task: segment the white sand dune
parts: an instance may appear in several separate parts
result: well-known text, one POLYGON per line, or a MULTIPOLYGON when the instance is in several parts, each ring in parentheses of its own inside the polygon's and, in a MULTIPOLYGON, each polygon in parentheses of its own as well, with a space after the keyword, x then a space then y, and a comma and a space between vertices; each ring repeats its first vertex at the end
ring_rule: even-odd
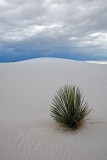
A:
POLYGON ((86 61, 90 63, 103 64, 107 64, 107 61, 86 61))
POLYGON ((107 158, 107 65, 89 64, 91 63, 67 60, 46 58, 42 58, 40 59, 30 60, 22 62, 4 64, 0 64, 0 160, 106 160, 107 158), (75 84, 79 86, 85 95, 90 105, 90 108, 93 108, 93 112, 88 116, 89 119, 81 129, 74 132, 69 131, 65 131, 58 128, 57 125, 50 116, 50 107, 52 98, 56 90, 61 86, 66 84, 75 84), (103 123, 90 123, 93 122, 97 122, 99 121, 103 123))

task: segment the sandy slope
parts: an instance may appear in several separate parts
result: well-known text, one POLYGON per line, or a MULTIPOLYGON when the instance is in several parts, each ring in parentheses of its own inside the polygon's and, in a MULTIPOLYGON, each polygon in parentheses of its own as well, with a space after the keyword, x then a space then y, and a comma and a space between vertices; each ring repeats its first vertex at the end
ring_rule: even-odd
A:
POLYGON ((106 160, 107 158, 107 65, 89 64, 91 63, 73 61, 69 60, 55 59, 44 59, 38 59, 21 62, 6 64, 0 64, 0 160, 106 160), (91 108, 93 108, 93 112, 89 115, 89 119, 86 124, 83 128, 75 132, 68 131, 64 131, 60 130, 50 116, 50 112, 49 111, 52 97, 55 92, 60 86, 65 84, 75 84, 79 85, 81 89, 86 96, 91 108), (91 123, 89 122, 101 120, 104 123, 91 123))
POLYGON ((86 61, 90 63, 103 64, 107 64, 107 61, 86 61))

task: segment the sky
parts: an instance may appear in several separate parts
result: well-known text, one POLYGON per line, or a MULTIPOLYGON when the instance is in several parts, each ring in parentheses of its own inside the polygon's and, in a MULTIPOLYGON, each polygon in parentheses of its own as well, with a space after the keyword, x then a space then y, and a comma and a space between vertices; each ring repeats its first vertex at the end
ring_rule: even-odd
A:
POLYGON ((55 57, 75 59, 86 60, 107 60, 107 0, 0 0, 0 61, 13 61, 26 59, 38 57, 55 57))

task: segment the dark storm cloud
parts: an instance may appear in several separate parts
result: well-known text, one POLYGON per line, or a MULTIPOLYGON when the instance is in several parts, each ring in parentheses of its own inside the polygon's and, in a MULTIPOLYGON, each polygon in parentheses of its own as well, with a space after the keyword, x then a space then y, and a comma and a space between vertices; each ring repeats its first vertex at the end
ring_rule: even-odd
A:
POLYGON ((58 52, 62 53, 64 49, 68 53, 74 52, 76 53, 78 52, 86 54, 98 54, 107 55, 106 51, 107 49, 107 2, 106 0, 47 0, 7 0, 0 0, 0 53, 7 52, 5 53, 15 52, 17 48, 22 48, 22 51, 26 47, 30 50, 41 52, 40 53, 49 55, 58 52))

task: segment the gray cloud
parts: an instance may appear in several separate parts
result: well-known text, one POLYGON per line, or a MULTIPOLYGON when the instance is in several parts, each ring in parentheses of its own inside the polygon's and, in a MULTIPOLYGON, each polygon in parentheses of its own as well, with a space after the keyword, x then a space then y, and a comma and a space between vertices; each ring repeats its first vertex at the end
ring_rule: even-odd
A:
POLYGON ((107 55, 106 50, 107 52, 107 12, 106 14, 107 8, 107 1, 105 0, 46 0, 5 0, 0 0, 0 53, 6 52, 7 53, 14 52, 18 48, 28 48, 29 51, 33 49, 33 51, 37 51, 41 53, 52 54, 55 52, 63 52, 64 50, 68 53, 73 52, 77 53, 79 52, 87 54, 92 54, 107 55))

